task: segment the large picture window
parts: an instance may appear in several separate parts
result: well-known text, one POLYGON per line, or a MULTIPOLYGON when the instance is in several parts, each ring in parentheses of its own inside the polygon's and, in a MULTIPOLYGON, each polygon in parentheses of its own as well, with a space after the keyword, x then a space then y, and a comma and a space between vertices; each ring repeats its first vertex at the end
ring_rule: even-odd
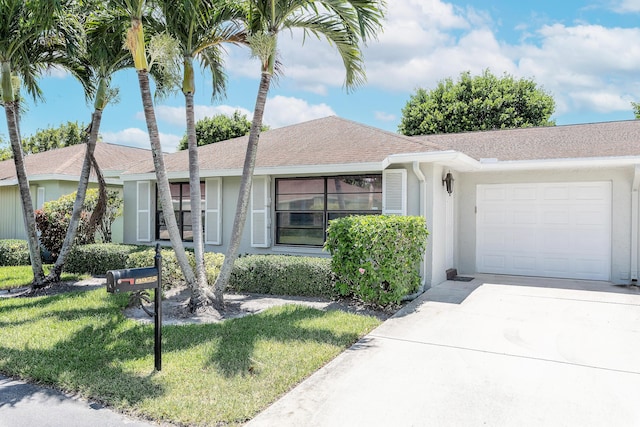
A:
POLYGON ((284 178, 276 179, 276 243, 290 245, 305 245, 320 246, 324 244, 328 222, 333 219, 350 215, 375 214, 380 214, 382 210, 382 175, 359 175, 357 176, 345 176, 310 178, 284 178))
MULTIPOLYGON (((192 206, 190 198, 190 187, 189 183, 170 183, 170 189, 173 207, 180 232, 181 237, 183 241, 193 241, 193 233, 191 215, 192 206)), ((158 203, 158 208, 156 212, 156 239, 161 240, 169 240, 169 235, 160 203, 158 203)), ((200 210, 204 213, 205 189, 205 184, 201 182, 201 193, 200 210)), ((202 222, 204 226, 204 218, 202 222)))

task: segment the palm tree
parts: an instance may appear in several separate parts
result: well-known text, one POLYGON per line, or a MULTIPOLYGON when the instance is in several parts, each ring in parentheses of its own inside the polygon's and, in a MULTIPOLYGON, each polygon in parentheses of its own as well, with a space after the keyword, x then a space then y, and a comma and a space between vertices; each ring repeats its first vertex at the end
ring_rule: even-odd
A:
MULTIPOLYGON (((172 246, 188 286, 193 289, 195 285, 195 276, 187 258, 178 227, 171 197, 169 182, 167 176, 151 92, 149 74, 151 66, 147 58, 144 19, 153 22, 158 13, 144 0, 110 0, 110 10, 122 12, 129 19, 130 25, 126 35, 126 45, 131 55, 137 73, 146 123, 149 135, 155 171, 159 202, 160 203, 172 246)), ((159 61, 156 66, 167 67, 157 71, 167 71, 166 77, 170 79, 172 75, 171 64, 159 61)), ((156 79, 156 88, 162 90, 173 85, 156 79)), ((175 57, 175 53, 167 55, 171 58, 175 57)))
POLYGON ((244 41, 244 31, 232 21, 241 15, 241 11, 231 5, 221 5, 221 1, 205 0, 159 0, 158 5, 163 14, 166 32, 177 41, 183 66, 182 91, 185 98, 189 163, 191 216, 196 267, 196 280, 190 290, 191 294, 189 305, 192 312, 199 310, 211 304, 214 296, 208 288, 204 260, 204 249, 202 229, 202 215, 200 205, 201 195, 197 143, 195 127, 194 96, 196 90, 194 75, 194 59, 199 60, 203 68, 212 73, 213 99, 224 92, 226 79, 221 66, 221 43, 240 43, 244 41))
POLYGON ((81 31, 73 17, 62 15, 67 2, 58 0, 37 0, 26 2, 22 0, 0 0, 0 74, 2 101, 5 111, 12 152, 18 180, 20 196, 34 279, 32 284, 35 289, 46 285, 41 259, 32 199, 30 194, 29 183, 23 157, 19 125, 20 99, 21 101, 20 87, 24 87, 33 99, 42 99, 42 93, 36 79, 48 66, 59 65, 67 67, 75 76, 83 75, 83 68, 70 59, 78 48, 81 31))
MULTIPOLYGON (((85 131, 86 150, 68 230, 57 260, 46 279, 48 283, 58 282, 68 254, 73 246, 75 239, 89 181, 92 164, 99 178, 101 199, 106 196, 106 188, 97 163, 94 157, 94 153, 98 137, 103 112, 108 104, 117 94, 117 90, 111 87, 111 77, 118 71, 133 66, 130 54, 125 50, 121 41, 123 32, 122 23, 116 19, 105 10, 98 7, 83 14, 87 40, 83 60, 91 73, 89 77, 90 81, 84 86, 95 90, 87 90, 85 94, 88 98, 93 96, 94 100, 93 104, 94 108, 90 124, 85 131)), ((93 224, 97 221, 92 213, 93 224)), ((76 14, 82 12, 75 10, 76 14)))
POLYGON ((364 83, 366 77, 360 48, 360 44, 375 36, 381 30, 384 13, 384 0, 244 0, 243 4, 247 9, 246 21, 248 41, 254 55, 261 61, 261 76, 245 158, 242 178, 231 237, 223 265, 214 287, 216 302, 222 309, 223 297, 236 257, 241 237, 246 219, 259 138, 266 100, 276 63, 278 34, 283 30, 301 29, 306 36, 311 35, 325 39, 338 50, 346 71, 345 85, 348 90, 364 83))

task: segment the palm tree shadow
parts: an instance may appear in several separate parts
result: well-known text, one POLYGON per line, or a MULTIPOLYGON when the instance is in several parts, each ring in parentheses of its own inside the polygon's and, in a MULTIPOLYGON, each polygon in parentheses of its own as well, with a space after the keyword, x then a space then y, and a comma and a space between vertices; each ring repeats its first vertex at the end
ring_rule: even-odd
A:
MULTIPOLYGON (((11 368, 9 375, 18 373, 27 380, 34 379, 43 384, 47 384, 66 390, 76 392, 80 391, 83 396, 94 400, 127 406, 135 404, 143 400, 161 396, 164 392, 163 386, 153 376, 153 361, 149 366, 149 374, 138 374, 126 368, 127 362, 145 358, 153 353, 153 327, 149 325, 139 325, 129 321, 118 313, 119 308, 115 307, 112 311, 103 307, 92 308, 81 305, 79 300, 78 308, 68 308, 18 322, 5 322, 9 325, 17 326, 30 322, 45 322, 53 328, 67 327, 66 321, 71 321, 76 318, 89 318, 94 320, 51 346, 24 346, 18 349, 10 346, 0 346, 0 358, 2 365, 11 368)), ((27 305, 47 310, 53 299, 72 298, 76 295, 68 294, 64 296, 53 296, 35 300, 27 305)), ((73 328, 75 323, 69 322, 68 327, 73 328)), ((42 330, 42 336, 46 335, 48 331, 42 330)))
POLYGON ((217 368, 221 374, 227 377, 252 373, 256 367, 255 350, 258 342, 267 340, 289 343, 294 346, 296 342, 306 342, 310 341, 342 347, 347 343, 355 343, 359 337, 357 333, 351 333, 337 334, 330 330, 319 327, 313 327, 309 325, 313 320, 330 314, 317 309, 296 305, 281 306, 276 310, 227 321, 217 325, 216 338, 220 340, 208 362, 217 368))

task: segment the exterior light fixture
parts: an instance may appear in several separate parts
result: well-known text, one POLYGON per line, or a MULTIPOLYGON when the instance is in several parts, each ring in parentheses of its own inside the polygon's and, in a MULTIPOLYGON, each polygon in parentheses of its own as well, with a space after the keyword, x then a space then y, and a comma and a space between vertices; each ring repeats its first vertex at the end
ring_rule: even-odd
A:
POLYGON ((442 182, 445 187, 448 194, 451 195, 453 191, 453 184, 454 180, 453 175, 449 171, 444 178, 442 182))

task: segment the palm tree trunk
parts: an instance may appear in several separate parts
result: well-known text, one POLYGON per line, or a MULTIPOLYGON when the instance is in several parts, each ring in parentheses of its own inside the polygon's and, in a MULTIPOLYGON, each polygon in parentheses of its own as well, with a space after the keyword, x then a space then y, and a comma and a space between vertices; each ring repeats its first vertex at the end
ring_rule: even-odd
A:
POLYGON ((92 159, 98 137, 102 114, 102 110, 96 109, 92 115, 92 120, 89 129, 88 139, 86 145, 86 150, 75 200, 69 225, 65 238, 56 262, 50 272, 46 279, 46 283, 55 283, 60 281, 60 277, 67 257, 73 246, 77 234, 78 226, 85 199, 89 181, 91 170, 92 159))
POLYGON ((221 270, 214 287, 214 294, 215 298, 214 305, 220 310, 224 305, 223 295, 228 283, 238 251, 241 238, 246 221, 248 207, 252 182, 253 173, 255 168, 259 138, 262 126, 263 115, 271 80, 272 74, 263 70, 256 101, 243 169, 243 173, 239 193, 236 210, 236 214, 229 244, 221 270))
POLYGON ((24 161, 19 130, 18 119, 19 104, 18 101, 5 102, 4 106, 14 162, 19 185, 25 230, 27 235, 31 264, 34 276, 32 284, 32 288, 40 288, 46 285, 40 252, 39 240, 37 234, 33 204, 30 191, 30 187, 24 161))
POLYGON ((192 228, 196 267, 196 281, 191 289, 191 295, 189 303, 190 310, 193 312, 200 310, 211 304, 211 297, 213 296, 207 288, 207 283, 205 266, 204 261, 204 250, 202 220, 201 197, 197 142, 195 130, 195 120, 193 92, 185 92, 186 118, 189 161, 190 193, 192 228))
POLYGON ((147 70, 138 70, 138 79, 146 122, 149 135, 157 182, 159 201, 161 205, 171 243, 175 252, 177 261, 184 275, 189 288, 193 289, 195 285, 195 277, 192 269, 188 261, 181 238, 176 219, 171 196, 169 183, 166 172, 163 155, 151 93, 148 74, 147 70))

